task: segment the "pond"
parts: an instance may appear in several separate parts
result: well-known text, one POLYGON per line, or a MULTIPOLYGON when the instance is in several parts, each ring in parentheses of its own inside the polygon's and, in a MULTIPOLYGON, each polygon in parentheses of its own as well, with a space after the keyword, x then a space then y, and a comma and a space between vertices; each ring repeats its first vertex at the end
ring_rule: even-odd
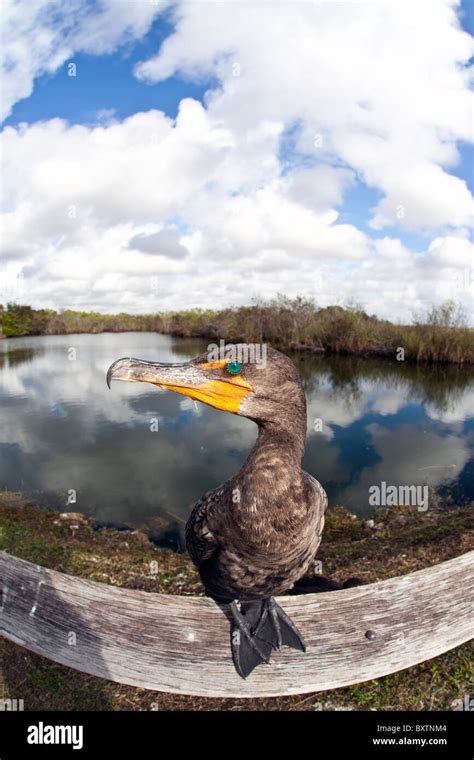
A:
MULTIPOLYGON (((256 437, 257 428, 251 421, 207 407, 186 397, 142 384, 115 383, 109 391, 105 379, 106 368, 116 359, 125 355, 168 362, 185 361, 206 350, 208 341, 185 339, 150 333, 94 334, 38 337, 0 340, 0 488, 28 493, 40 502, 62 511, 81 511, 106 524, 123 524, 143 528, 160 544, 183 549, 183 529, 193 500, 231 476, 239 469, 256 437)), ((449 366, 435 368, 394 361, 292 354, 300 372, 308 398, 308 440, 303 466, 323 484, 332 505, 341 504, 352 512, 370 517, 375 509, 369 495, 374 484, 429 486, 431 505, 448 500, 459 506, 474 498, 474 374, 472 368, 449 366)))

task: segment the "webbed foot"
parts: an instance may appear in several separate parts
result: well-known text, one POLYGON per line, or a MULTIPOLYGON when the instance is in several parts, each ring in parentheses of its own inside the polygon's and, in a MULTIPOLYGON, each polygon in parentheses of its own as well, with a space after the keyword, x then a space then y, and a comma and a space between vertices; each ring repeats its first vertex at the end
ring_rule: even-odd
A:
MULTIPOLYGON (((269 664, 272 648, 271 644, 256 635, 258 620, 255 614, 255 606, 247 607, 244 602, 240 608, 235 600, 228 605, 232 620, 231 639, 231 646, 234 665, 240 676, 245 679, 254 669, 258 665, 262 663, 269 664)), ((262 605, 258 601, 256 605, 262 605)), ((255 603, 246 603, 251 605, 255 603)))
POLYGON ((240 603, 240 608, 235 600, 229 605, 232 621, 231 645, 234 664, 237 671, 242 678, 246 678, 256 666, 262 663, 268 664, 273 649, 279 650, 283 646, 289 646, 300 651, 305 651, 305 645, 302 637, 295 625, 273 598, 240 603))

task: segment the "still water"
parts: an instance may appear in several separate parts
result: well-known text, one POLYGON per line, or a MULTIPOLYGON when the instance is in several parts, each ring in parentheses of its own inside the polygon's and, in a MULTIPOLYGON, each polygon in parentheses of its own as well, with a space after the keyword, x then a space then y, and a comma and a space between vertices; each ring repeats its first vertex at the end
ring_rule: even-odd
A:
MULTIPOLYGON (((208 407, 183 396, 139 384, 115 383, 109 391, 104 378, 108 366, 118 357, 131 356, 174 363, 184 361, 206 351, 207 341, 175 338, 152 333, 92 334, 0 340, 0 488, 25 492, 59 510, 83 511, 103 523, 124 524, 145 528, 160 544, 181 548, 183 529, 192 501, 239 470, 258 432, 253 422, 208 407), (78 503, 67 505, 68 491, 74 488, 78 503)), ((460 505, 474 498, 474 374, 472 368, 448 367, 434 369, 386 360, 359 360, 348 357, 330 357, 294 354, 308 398, 308 442, 303 466, 323 483, 332 505, 341 504, 358 514, 370 516, 375 509, 369 504, 369 488, 375 484, 430 486, 431 492, 460 505)))

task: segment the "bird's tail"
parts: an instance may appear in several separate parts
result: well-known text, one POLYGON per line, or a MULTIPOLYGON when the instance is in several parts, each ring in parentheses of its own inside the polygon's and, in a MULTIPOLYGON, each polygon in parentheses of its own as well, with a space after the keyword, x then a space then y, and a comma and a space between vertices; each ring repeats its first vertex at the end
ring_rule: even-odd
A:
POLYGON ((291 595, 311 594, 345 589, 367 584, 365 581, 356 577, 351 577, 347 579, 342 583, 333 580, 320 575, 307 575, 299 579, 287 593, 291 595))

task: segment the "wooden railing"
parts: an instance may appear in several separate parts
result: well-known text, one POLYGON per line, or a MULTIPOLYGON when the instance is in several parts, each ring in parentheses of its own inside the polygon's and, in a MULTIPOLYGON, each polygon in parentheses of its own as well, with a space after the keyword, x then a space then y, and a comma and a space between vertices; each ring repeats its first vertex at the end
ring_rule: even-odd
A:
POLYGON ((474 634, 474 551, 418 572, 367 585, 334 592, 282 598, 278 600, 302 633, 308 646, 305 654, 285 648, 273 656, 271 664, 259 666, 245 682, 236 674, 231 660, 229 623, 220 608, 210 599, 157 594, 105 585, 53 571, 0 552, 0 635, 51 660, 95 676, 151 690, 216 697, 251 697, 285 695, 332 689, 389 674, 427 660, 468 641, 474 634))

